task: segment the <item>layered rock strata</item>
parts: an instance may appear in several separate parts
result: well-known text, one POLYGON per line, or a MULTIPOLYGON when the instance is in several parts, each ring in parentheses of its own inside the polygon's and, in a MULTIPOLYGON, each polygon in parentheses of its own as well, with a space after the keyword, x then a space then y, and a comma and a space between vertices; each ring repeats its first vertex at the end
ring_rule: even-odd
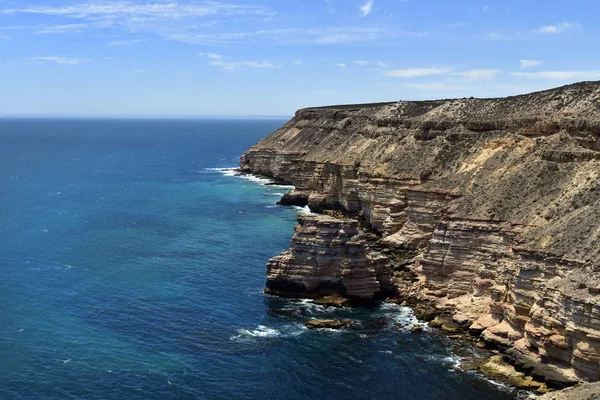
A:
MULTIPOLYGON (((455 322, 482 336, 483 341, 509 350, 504 356, 518 367, 560 388, 581 380, 600 381, 600 211, 600 82, 586 82, 537 93, 499 99, 463 99, 314 108, 299 110, 291 121, 247 151, 239 162, 243 171, 264 175, 295 186, 295 190, 281 198, 283 204, 309 205, 313 211, 336 210, 364 221, 370 231, 377 234, 391 259, 402 259, 414 277, 409 289, 418 298, 433 302, 439 310, 449 313, 455 322)), ((290 249, 269 262, 267 290, 277 294, 310 295, 334 291, 350 297, 369 298, 386 288, 396 272, 360 236, 358 219, 311 216, 301 217, 290 249)))
POLYGON ((386 258, 371 251, 359 228, 358 220, 331 217, 326 215, 300 215, 291 242, 291 248, 268 262, 266 291, 272 294, 315 297, 335 293, 339 293, 350 298, 369 300, 382 291, 389 293, 393 288, 389 266, 386 258))

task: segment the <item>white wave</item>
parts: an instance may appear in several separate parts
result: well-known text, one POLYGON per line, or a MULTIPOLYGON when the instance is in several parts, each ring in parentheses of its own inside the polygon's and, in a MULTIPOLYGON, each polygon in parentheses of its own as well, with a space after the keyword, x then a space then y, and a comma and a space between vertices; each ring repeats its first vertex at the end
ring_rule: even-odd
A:
POLYGON ((337 329, 329 328, 317 328, 311 330, 330 334, 340 334, 345 332, 344 328, 337 329))
POLYGON ((265 208, 277 208, 280 206, 276 205, 267 205, 269 206, 265 206, 265 208))
POLYGON ((477 372, 473 371, 464 371, 464 373, 476 376, 478 378, 506 392, 513 393, 517 391, 518 395, 517 399, 535 399, 538 397, 534 393, 526 390, 517 390, 513 387, 507 384, 500 382, 495 381, 477 372))
POLYGON ((277 337, 281 336, 281 332, 277 330, 263 325, 259 325, 256 329, 252 330, 244 329, 237 329, 238 335, 233 336, 229 339, 233 340, 248 338, 268 338, 277 337))
POLYGON ((459 369, 461 364, 461 357, 453 354, 444 358, 441 360, 445 363, 450 364, 450 369, 459 369))
POLYGON ((313 214, 309 207, 309 206, 300 207, 298 206, 292 206, 294 210, 295 210, 299 213, 297 214, 313 214))
POLYGON ((271 196, 276 196, 280 197, 284 195, 284 193, 276 192, 270 193, 271 196))
POLYGON ((230 340, 242 342, 252 342, 262 338, 281 338, 299 336, 308 329, 302 324, 290 324, 292 325, 286 326, 279 330, 262 325, 258 325, 256 329, 251 330, 242 328, 237 330, 237 335, 230 337, 230 340))
POLYGON ((391 303, 385 303, 380 306, 380 310, 386 311, 391 319, 392 323, 396 328, 400 327, 404 330, 409 330, 415 326, 419 326, 425 331, 429 331, 430 327, 425 323, 419 322, 413 311, 408 307, 395 304, 391 303))
POLYGON ((238 175, 239 178, 252 182, 257 183, 262 186, 264 186, 273 182, 273 180, 266 178, 253 175, 245 174, 243 175, 238 175))
POLYGON ((295 189, 295 186, 291 185, 286 185, 274 184, 270 184, 269 187, 280 189, 286 189, 290 190, 295 189))
POLYGON ((291 307, 284 307, 288 309, 293 308, 299 308, 304 311, 311 314, 319 313, 323 313, 329 311, 328 307, 322 306, 324 305, 315 304, 312 299, 298 299, 300 300, 290 301, 291 307))
POLYGON ((240 171, 236 168, 229 167, 227 168, 206 168, 203 170, 208 171, 213 171, 218 172, 224 175, 225 176, 238 176, 240 171))

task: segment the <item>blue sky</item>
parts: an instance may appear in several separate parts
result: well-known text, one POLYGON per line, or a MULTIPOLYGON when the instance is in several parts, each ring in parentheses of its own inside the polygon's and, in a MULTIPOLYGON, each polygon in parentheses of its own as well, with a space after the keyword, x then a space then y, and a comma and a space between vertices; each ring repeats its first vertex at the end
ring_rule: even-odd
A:
POLYGON ((296 109, 316 105, 473 96, 490 97, 524 93, 584 80, 600 80, 600 54, 598 50, 600 27, 600 2, 596 0, 505 0, 501 1, 449 0, 302 0, 146 1, 0 0, 0 115, 115 116, 292 115, 296 109))

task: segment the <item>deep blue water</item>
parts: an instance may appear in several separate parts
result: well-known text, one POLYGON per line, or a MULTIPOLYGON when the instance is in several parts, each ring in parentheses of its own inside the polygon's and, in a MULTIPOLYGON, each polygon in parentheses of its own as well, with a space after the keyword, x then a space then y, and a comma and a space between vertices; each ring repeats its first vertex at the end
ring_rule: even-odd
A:
POLYGON ((449 340, 431 332, 419 335, 408 331, 415 320, 406 308, 383 306, 375 310, 326 310, 307 301, 281 299, 263 295, 266 261, 288 246, 298 209, 274 206, 284 188, 264 185, 207 168, 233 167, 244 150, 278 127, 284 121, 96 121, 74 120, 0 120, 0 399, 322 399, 511 399, 516 395, 470 373, 457 371, 449 340), (362 321, 361 329, 340 331, 307 331, 301 323, 311 318, 348 317, 362 321))

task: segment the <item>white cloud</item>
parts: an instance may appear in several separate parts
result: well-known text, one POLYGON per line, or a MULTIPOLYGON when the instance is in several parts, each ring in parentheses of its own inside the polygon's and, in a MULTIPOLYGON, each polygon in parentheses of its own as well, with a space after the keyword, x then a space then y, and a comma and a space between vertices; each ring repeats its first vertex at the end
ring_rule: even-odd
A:
POLYGON ((30 60, 37 64, 55 63, 60 65, 67 66, 77 65, 79 64, 88 63, 92 61, 91 59, 77 58, 72 58, 52 56, 42 56, 38 57, 32 57, 30 60))
POLYGON ((346 43, 356 43, 379 39, 383 38, 387 36, 392 37, 392 33, 386 31, 378 28, 346 27, 329 27, 325 28, 315 28, 301 29, 293 28, 283 29, 263 30, 250 32, 222 33, 211 34, 187 32, 171 34, 167 35, 167 39, 193 44, 214 45, 232 42, 253 41, 260 39, 272 42, 294 44, 322 44, 324 45, 346 43))
POLYGON ((488 7, 487 5, 483 7, 483 12, 485 13, 489 11, 489 5, 488 7))
POLYGON ((114 1, 101 3, 86 2, 64 6, 51 6, 33 5, 28 7, 0 10, 0 14, 32 14, 56 16, 84 19, 102 19, 109 18, 115 22, 126 20, 132 21, 143 18, 156 19, 181 19, 193 17, 199 17, 223 14, 224 15, 242 15, 246 14, 273 15, 273 13, 269 8, 261 6, 250 6, 213 2, 208 2, 197 4, 186 4, 174 2, 158 2, 143 4, 137 4, 125 1, 114 1))
POLYGON ((204 57, 210 60, 209 65, 220 68, 227 71, 232 71, 236 69, 242 68, 263 69, 269 69, 282 68, 284 65, 280 65, 267 61, 256 61, 252 60, 248 61, 226 61, 232 57, 226 57, 222 55, 214 53, 206 53, 202 52, 197 54, 204 57))
POLYGON ((292 62, 296 65, 301 65, 302 63, 302 61, 300 60, 295 60, 292 62))
POLYGON ((474 70, 469 70, 457 72, 453 75, 455 75, 472 80, 483 79, 488 79, 496 77, 496 76, 504 71, 496 69, 472 69, 474 70))
POLYGON ((520 60, 520 68, 522 69, 535 67, 540 65, 544 62, 537 60, 520 60))
POLYGON ((364 66, 369 65, 369 61, 363 60, 358 60, 354 62, 357 65, 364 66))
POLYGON ((564 22, 553 25, 550 25, 541 27, 534 30, 533 32, 537 33, 546 34, 555 34, 565 32, 571 30, 581 29, 581 25, 577 23, 571 23, 564 22))
POLYGON ((106 1, 82 2, 63 6, 57 5, 47 6, 41 1, 37 4, 22 7, 4 8, 0 7, 0 15, 28 14, 46 18, 50 23, 43 24, 28 28, 39 34, 79 33, 90 30, 120 29, 129 32, 149 32, 164 37, 177 33, 202 31, 213 24, 215 20, 221 20, 225 18, 238 18, 242 16, 253 16, 263 19, 276 13, 266 6, 232 4, 215 1, 209 1, 184 3, 171 0, 156 0, 147 3, 115 0, 106 1))
POLYGON ((367 0, 366 3, 359 7, 360 9, 361 14, 366 17, 367 16, 371 13, 373 8, 374 2, 374 0, 367 0))
POLYGON ((227 71, 232 71, 236 69, 240 68, 265 69, 270 69, 281 68, 284 66, 274 64, 268 61, 235 61, 229 62, 221 60, 216 60, 209 63, 212 66, 218 67, 223 69, 227 71))
POLYGON ((154 0, 149 2, 120 0, 88 1, 61 6, 57 5, 45 6, 44 1, 40 0, 38 4, 9 8, 0 6, 0 16, 5 15, 27 14, 36 15, 41 22, 37 25, 19 28, 30 30, 38 34, 76 34, 88 31, 102 31, 113 30, 125 32, 148 33, 170 40, 191 44, 216 45, 262 40, 260 41, 293 44, 324 44, 357 43, 399 36, 424 37, 429 34, 418 32, 395 32, 383 27, 363 27, 351 26, 290 29, 275 29, 252 31, 216 32, 210 28, 228 19, 238 25, 241 15, 246 20, 255 16, 256 20, 265 23, 265 17, 275 16, 275 11, 268 7, 259 5, 235 4, 240 2, 198 1, 186 3, 173 0, 154 0))
POLYGON ((135 69, 131 71, 132 74, 137 75, 151 75, 151 72, 147 70, 143 69, 135 69))
POLYGON ((212 60, 220 60, 225 58, 224 56, 214 53, 206 53, 200 52, 202 53, 198 53, 198 55, 205 57, 212 60))
POLYGON ((389 66, 389 64, 385 62, 378 62, 377 65, 378 67, 385 68, 389 66))
POLYGON ((333 13, 337 12, 336 11, 335 4, 335 0, 325 0, 326 4, 327 4, 327 8, 328 12, 333 13))
POLYGON ((550 79, 555 80, 600 80, 600 71, 542 71, 540 72, 521 72, 513 73, 516 77, 531 78, 550 79))
POLYGON ((108 42, 107 45, 110 46, 116 47, 121 46, 131 46, 140 43, 145 42, 148 40, 140 39, 133 39, 135 40, 121 41, 116 41, 108 42))
POLYGON ((386 71, 385 74, 386 76, 403 78, 410 78, 427 76, 436 75, 443 75, 448 74, 452 71, 451 69, 433 68, 413 68, 409 69, 399 69, 386 71))
POLYGON ((338 63, 335 65, 341 68, 346 68, 347 66, 347 64, 343 63, 338 63))

